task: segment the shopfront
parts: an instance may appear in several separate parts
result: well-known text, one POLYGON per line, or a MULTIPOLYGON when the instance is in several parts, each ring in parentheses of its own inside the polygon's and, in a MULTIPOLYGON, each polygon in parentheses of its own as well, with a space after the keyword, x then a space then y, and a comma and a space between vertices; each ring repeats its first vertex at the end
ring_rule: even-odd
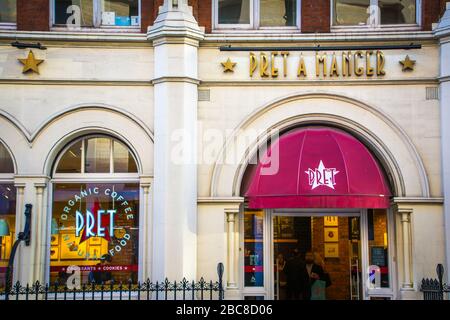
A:
POLYGON ((243 225, 245 234, 243 241, 244 252, 243 263, 244 293, 245 299, 272 298, 278 300, 303 299, 301 295, 295 296, 290 287, 296 276, 291 274, 288 266, 294 262, 298 251, 302 260, 308 251, 315 256, 314 263, 320 264, 329 279, 329 284, 324 293, 320 295, 321 299, 340 300, 381 299, 394 299, 394 282, 395 270, 391 268, 394 264, 390 251, 394 246, 388 234, 392 234, 392 217, 389 211, 383 210, 296 210, 292 209, 255 211, 249 209, 244 211, 244 220, 243 225), (264 237, 264 230, 269 234, 264 237))
POLYGON ((170 0, 112 1, 90 0, 80 7, 79 25, 72 24, 68 10, 80 1, 21 1, 14 16, 15 1, 0 1, 7 15, 0 18, 0 288, 3 284, 12 245, 25 226, 24 205, 32 204, 30 246, 21 243, 14 261, 13 281, 70 284, 179 280, 217 280, 217 265, 223 262, 225 299, 309 299, 314 288, 305 286, 305 275, 319 275, 315 298, 343 300, 374 299, 421 299, 420 279, 435 276, 436 265, 449 260, 448 203, 447 150, 448 124, 448 66, 450 9, 423 0, 400 1, 224 0, 204 1, 170 0), (30 13, 43 8, 50 16, 34 20, 30 13), (308 266, 300 276, 291 273, 294 264, 308 266), (447 10, 439 28, 434 25, 447 10))
POLYGON ((244 177, 245 196, 248 201, 243 212, 242 224, 243 230, 243 266, 244 292, 245 298, 309 299, 307 291, 310 284, 299 278, 307 254, 314 256, 313 264, 320 266, 320 295, 314 294, 313 298, 340 300, 347 299, 394 298, 393 261, 391 252, 394 248, 392 240, 393 220, 390 201, 391 192, 385 175, 379 162, 365 146, 350 134, 337 128, 318 126, 291 129, 282 134, 279 139, 271 143, 258 165, 249 168, 244 177), (272 165, 278 166, 275 174, 263 174, 272 165))
POLYGON ((62 151, 55 164, 52 182, 52 213, 50 226, 49 277, 51 283, 78 283, 85 284, 94 282, 106 284, 112 282, 138 282, 139 262, 139 183, 137 165, 134 157, 130 151, 122 142, 107 136, 87 136, 72 142, 62 151), (73 275, 77 275, 77 280, 67 280, 73 275))

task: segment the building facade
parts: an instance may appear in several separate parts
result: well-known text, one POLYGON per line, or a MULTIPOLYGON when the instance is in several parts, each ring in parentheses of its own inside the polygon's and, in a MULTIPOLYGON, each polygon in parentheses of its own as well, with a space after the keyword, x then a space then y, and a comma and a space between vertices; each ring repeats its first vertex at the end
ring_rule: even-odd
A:
POLYGON ((24 204, 32 204, 30 246, 20 245, 14 264, 13 281, 61 282, 69 279, 75 269, 83 283, 113 279, 121 281, 217 278, 216 266, 221 261, 225 266, 227 299, 295 299, 310 294, 295 285, 299 273, 292 271, 298 256, 312 256, 326 278, 327 299, 421 299, 420 282, 423 277, 434 277, 438 262, 450 269, 450 109, 450 3, 440 0, 151 0, 0 0, 0 256, 1 286, 5 286, 5 273, 13 243, 25 226, 24 204))

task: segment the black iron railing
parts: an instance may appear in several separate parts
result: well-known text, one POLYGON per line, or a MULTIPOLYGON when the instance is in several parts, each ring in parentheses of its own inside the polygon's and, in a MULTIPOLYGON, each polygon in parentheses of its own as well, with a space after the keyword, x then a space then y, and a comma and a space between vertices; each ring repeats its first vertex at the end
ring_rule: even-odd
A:
POLYGON ((450 293, 450 287, 443 282, 444 268, 442 264, 438 264, 436 270, 438 278, 436 279, 432 279, 426 278, 422 279, 420 289, 423 293, 424 300, 444 300, 444 293, 450 293))
POLYGON ((132 283, 131 281, 127 283, 115 283, 112 281, 107 284, 85 284, 78 287, 69 289, 66 285, 62 285, 58 283, 48 284, 43 284, 36 282, 31 285, 28 284, 24 286, 18 282, 9 289, 11 290, 0 291, 0 299, 5 300, 223 300, 224 296, 224 292, 222 279, 224 269, 222 263, 219 263, 217 268, 218 274, 218 282, 206 281, 202 278, 198 281, 189 281, 185 279, 179 282, 171 282, 167 279, 161 282, 153 282, 149 280, 144 282, 132 283))

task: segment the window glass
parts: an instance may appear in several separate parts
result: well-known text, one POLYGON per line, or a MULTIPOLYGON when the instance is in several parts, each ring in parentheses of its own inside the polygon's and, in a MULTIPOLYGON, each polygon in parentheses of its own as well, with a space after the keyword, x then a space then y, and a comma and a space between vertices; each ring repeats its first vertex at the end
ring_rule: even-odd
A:
POLYGON ((51 229, 50 252, 50 281, 64 286, 72 273, 67 267, 72 266, 80 268, 81 284, 87 283, 108 284, 112 281, 116 283, 132 281, 137 282, 138 271, 139 241, 139 183, 60 183, 54 184, 51 229))
POLYGON ((121 26, 139 26, 139 0, 102 0, 102 25, 121 26))
POLYGON ((369 251, 369 266, 370 281, 369 285, 373 288, 389 288, 389 276, 388 231, 388 225, 387 210, 368 210, 368 229, 369 251))
POLYGON ((4 146, 4 145, 0 143, 0 173, 14 173, 14 167, 13 162, 10 155, 8 151, 4 146))
POLYGON ((349 25, 366 25, 369 17, 369 10, 370 0, 334 0, 334 15, 333 19, 334 21, 334 25, 340 26, 349 25))
POLYGON ((55 24, 60 25, 75 24, 78 20, 75 15, 80 14, 79 20, 80 26, 93 26, 94 24, 93 13, 94 15, 93 2, 95 0, 55 0, 55 24))
POLYGON ((15 23, 16 21, 16 0, 0 0, 0 23, 15 23))
POLYGON ((289 26, 296 26, 297 5, 296 7, 297 0, 260 0, 260 26, 266 27, 289 26))
POLYGON ((110 173, 111 153, 111 139, 107 138, 93 138, 85 140, 85 173, 110 173))
MULTIPOLYGON (((137 164, 132 154, 124 144, 118 141, 108 137, 101 137, 97 138, 90 138, 78 141, 72 144, 64 153, 61 157, 55 171, 57 173, 75 173, 79 174, 86 173, 111 173, 112 171, 116 173, 137 173, 137 164), (82 168, 82 160, 83 156, 85 160, 85 168, 83 172, 82 168), (111 155, 113 159, 113 170, 111 170, 111 155)), ((1 156, 1 148, 0 153, 1 156)))
POLYGON ((361 279, 361 259, 360 221, 359 217, 334 216, 294 216, 278 215, 273 217, 273 255, 274 267, 273 284, 275 300, 308 300, 312 299, 327 300, 358 300, 362 298, 363 289, 361 279), (316 274, 312 277, 323 281, 325 291, 314 292, 310 282, 312 273, 316 274))
POLYGON ((250 0, 218 0, 218 24, 250 24, 250 0))
POLYGON ((244 214, 244 257, 245 287, 259 287, 264 286, 263 242, 264 212, 260 211, 246 210, 244 214))
POLYGON ((416 0, 379 0, 379 4, 381 16, 381 24, 416 24, 416 0))
POLYGON ((71 146, 64 154, 59 161, 58 166, 56 172, 59 173, 81 173, 82 159, 82 141, 79 141, 71 146))
POLYGON ((136 163, 130 151, 121 143, 115 140, 113 145, 114 151, 113 155, 114 159, 114 172, 118 173, 137 172, 136 163))
POLYGON ((0 184, 0 289, 4 289, 6 282, 6 269, 13 244, 15 240, 15 227, 16 205, 16 190, 13 184, 0 184))

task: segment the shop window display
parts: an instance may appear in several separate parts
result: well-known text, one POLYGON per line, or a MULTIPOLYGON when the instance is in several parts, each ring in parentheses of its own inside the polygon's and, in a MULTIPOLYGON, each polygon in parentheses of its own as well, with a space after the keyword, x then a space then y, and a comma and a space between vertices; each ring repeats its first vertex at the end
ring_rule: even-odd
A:
POLYGON ((139 187, 136 162, 130 150, 122 142, 107 136, 94 136, 75 141, 63 151, 56 166, 53 183, 53 198, 50 243, 50 279, 51 283, 67 284, 73 274, 79 271, 81 283, 90 283, 105 284, 113 282, 137 282, 139 259, 139 187), (97 182, 95 176, 109 177, 112 182, 97 182), (67 182, 68 177, 78 182, 67 182))

